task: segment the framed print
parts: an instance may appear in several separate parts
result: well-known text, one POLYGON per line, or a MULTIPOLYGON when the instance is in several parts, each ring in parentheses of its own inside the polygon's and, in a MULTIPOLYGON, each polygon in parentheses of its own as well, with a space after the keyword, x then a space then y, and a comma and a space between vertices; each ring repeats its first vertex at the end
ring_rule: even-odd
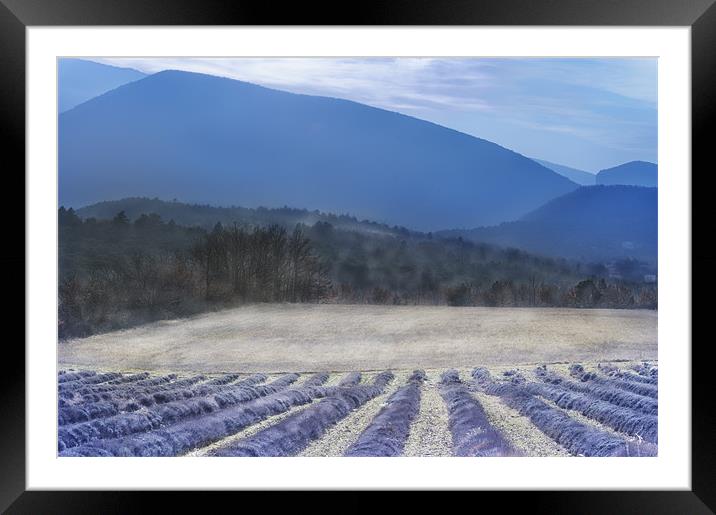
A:
MULTIPOLYGON (((367 7, 351 21, 325 12, 322 26, 302 12, 225 11, 187 2, 166 11, 161 5, 3 2, 4 114, 26 189, 25 342, 6 378, 3 505, 12 513, 77 510, 80 490, 237 490, 270 489, 530 490, 524 500, 546 512, 557 497, 568 512, 585 502, 596 512, 625 511, 709 513, 713 505, 713 453, 706 348, 692 333, 693 313, 705 310, 709 301, 692 302, 692 283, 708 292, 710 254, 692 250, 692 232, 708 215, 693 210, 693 173, 706 160, 706 129, 713 114, 715 8, 708 1, 679 7, 625 1, 617 10, 592 2, 535 2, 515 16, 506 4, 367 7)), ((82 499, 96 511, 137 502, 128 492, 82 499)))

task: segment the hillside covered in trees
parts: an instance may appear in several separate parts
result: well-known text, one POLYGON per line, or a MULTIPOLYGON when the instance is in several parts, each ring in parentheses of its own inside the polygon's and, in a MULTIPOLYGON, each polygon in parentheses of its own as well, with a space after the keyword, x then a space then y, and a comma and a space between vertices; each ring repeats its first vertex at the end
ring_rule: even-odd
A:
MULTIPOLYGON (((601 263, 587 264, 537 256, 515 249, 506 249, 456 238, 443 239, 394 227, 322 213, 316 222, 307 223, 317 213, 299 210, 249 210, 258 218, 206 219, 190 227, 156 214, 118 211, 110 218, 81 217, 64 207, 59 209, 59 333, 61 338, 81 336, 253 302, 296 302, 507 306, 629 307, 656 308, 656 285, 642 282, 638 274, 618 280, 610 279, 607 268, 601 263), (305 222, 295 221, 300 214, 305 222)), ((621 263, 624 272, 635 267, 632 262, 621 263)))
POLYGON ((77 209, 76 214, 82 219, 93 218, 100 220, 110 220, 122 210, 129 219, 133 220, 144 214, 156 214, 166 221, 172 220, 177 224, 189 227, 196 226, 211 230, 218 221, 226 226, 237 222, 242 224, 256 226, 265 226, 276 224, 291 228, 297 224, 312 226, 318 222, 326 222, 339 229, 408 235, 408 229, 368 220, 360 220, 348 214, 336 214, 289 207, 275 208, 260 207, 256 208, 248 208, 239 206, 221 207, 203 204, 192 204, 175 201, 166 201, 158 198, 131 197, 118 200, 100 202, 77 209))

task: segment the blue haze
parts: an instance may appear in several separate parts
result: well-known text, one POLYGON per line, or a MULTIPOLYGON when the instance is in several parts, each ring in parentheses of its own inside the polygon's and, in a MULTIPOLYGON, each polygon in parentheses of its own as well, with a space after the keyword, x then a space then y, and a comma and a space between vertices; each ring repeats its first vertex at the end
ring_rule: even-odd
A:
POLYGON ((586 186, 596 184, 596 175, 585 171, 546 161, 534 159, 535 161, 544 166, 569 179, 578 184, 586 186))
POLYGON ((125 68, 101 64, 91 61, 80 59, 60 58, 58 62, 58 112, 62 113, 88 100, 129 82, 144 78, 146 74, 130 68, 125 68))
POLYGON ((609 169, 601 170, 596 177, 597 184, 610 185, 619 184, 652 187, 658 186, 658 167, 656 164, 642 161, 633 161, 609 169))
POLYGON ((515 247, 542 254, 578 259, 587 262, 623 258, 634 258, 655 265, 658 257, 658 188, 621 185, 596 185, 582 187, 549 202, 515 222, 504 223, 496 226, 478 228, 467 231, 448 231, 439 234, 453 237, 460 236, 477 241, 491 243, 506 247, 515 247))
POLYGON ((576 184, 527 158, 491 142, 401 114, 339 99, 293 94, 214 76, 168 70, 125 85, 65 112, 59 118, 59 203, 76 207, 98 201, 133 196, 146 196, 223 205, 280 207, 284 205, 342 213, 422 230, 482 226, 516 219, 551 199, 578 188, 576 184))
POLYGON ((171 69, 187 70, 232 78, 292 92, 343 98, 428 120, 496 143, 525 155, 593 173, 625 162, 638 160, 657 162, 657 60, 653 58, 147 58, 106 58, 102 62, 135 68, 148 73, 171 69))

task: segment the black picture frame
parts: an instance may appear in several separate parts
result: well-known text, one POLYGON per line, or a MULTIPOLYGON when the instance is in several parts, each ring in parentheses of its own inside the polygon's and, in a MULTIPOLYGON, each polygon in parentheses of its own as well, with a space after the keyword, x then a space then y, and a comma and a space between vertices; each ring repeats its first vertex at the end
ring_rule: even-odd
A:
MULTIPOLYGON (((698 241, 693 238, 698 228, 710 226, 710 211, 698 199, 710 194, 711 143, 707 130, 716 123, 716 0, 518 0, 464 1, 395 0, 383 2, 364 0, 349 9, 339 2, 287 3, 281 6, 257 0, 228 2, 216 0, 0 0, 0 114, 4 146, 4 186, 10 197, 23 204, 6 213, 24 212, 24 181, 25 157, 25 28, 29 26, 122 25, 560 25, 691 26, 692 51, 692 169, 701 170, 697 182, 692 171, 692 276, 700 279, 692 282, 692 332, 696 345, 686 342, 664 342, 668 344, 692 345, 692 491, 624 491, 479 493, 500 503, 508 496, 511 505, 525 503, 533 513, 713 513, 716 507, 715 417, 710 379, 709 338, 695 338, 696 330, 705 324, 696 322, 696 314, 706 315, 711 306, 706 294, 698 302, 695 293, 713 292, 716 259, 709 249, 708 237, 698 241)), ((23 325, 16 335, 3 339, 4 365, 0 377, 0 508, 8 513, 125 513, 146 506, 147 496, 161 496, 161 507, 202 505, 207 501, 184 493, 78 492, 51 492, 25 491, 25 362, 23 325)), ((6 291, 15 290, 25 299, 25 288, 18 270, 25 267, 25 230, 13 215, 6 217, 4 227, 16 245, 4 245, 3 259, 6 291)), ((26 305, 15 296, 4 311, 4 319, 18 327, 26 305)))

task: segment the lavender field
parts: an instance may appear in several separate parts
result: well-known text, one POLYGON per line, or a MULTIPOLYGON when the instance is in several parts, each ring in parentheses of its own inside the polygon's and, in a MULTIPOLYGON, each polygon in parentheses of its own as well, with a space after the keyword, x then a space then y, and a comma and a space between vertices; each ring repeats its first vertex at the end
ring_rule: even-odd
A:
POLYGON ((121 372, 82 368, 63 368, 58 374, 58 452, 60 457, 97 456, 213 456, 217 457, 286 456, 597 456, 656 456, 658 441, 657 418, 658 367, 656 361, 641 360, 446 369, 287 373, 214 373, 210 374, 121 372))

